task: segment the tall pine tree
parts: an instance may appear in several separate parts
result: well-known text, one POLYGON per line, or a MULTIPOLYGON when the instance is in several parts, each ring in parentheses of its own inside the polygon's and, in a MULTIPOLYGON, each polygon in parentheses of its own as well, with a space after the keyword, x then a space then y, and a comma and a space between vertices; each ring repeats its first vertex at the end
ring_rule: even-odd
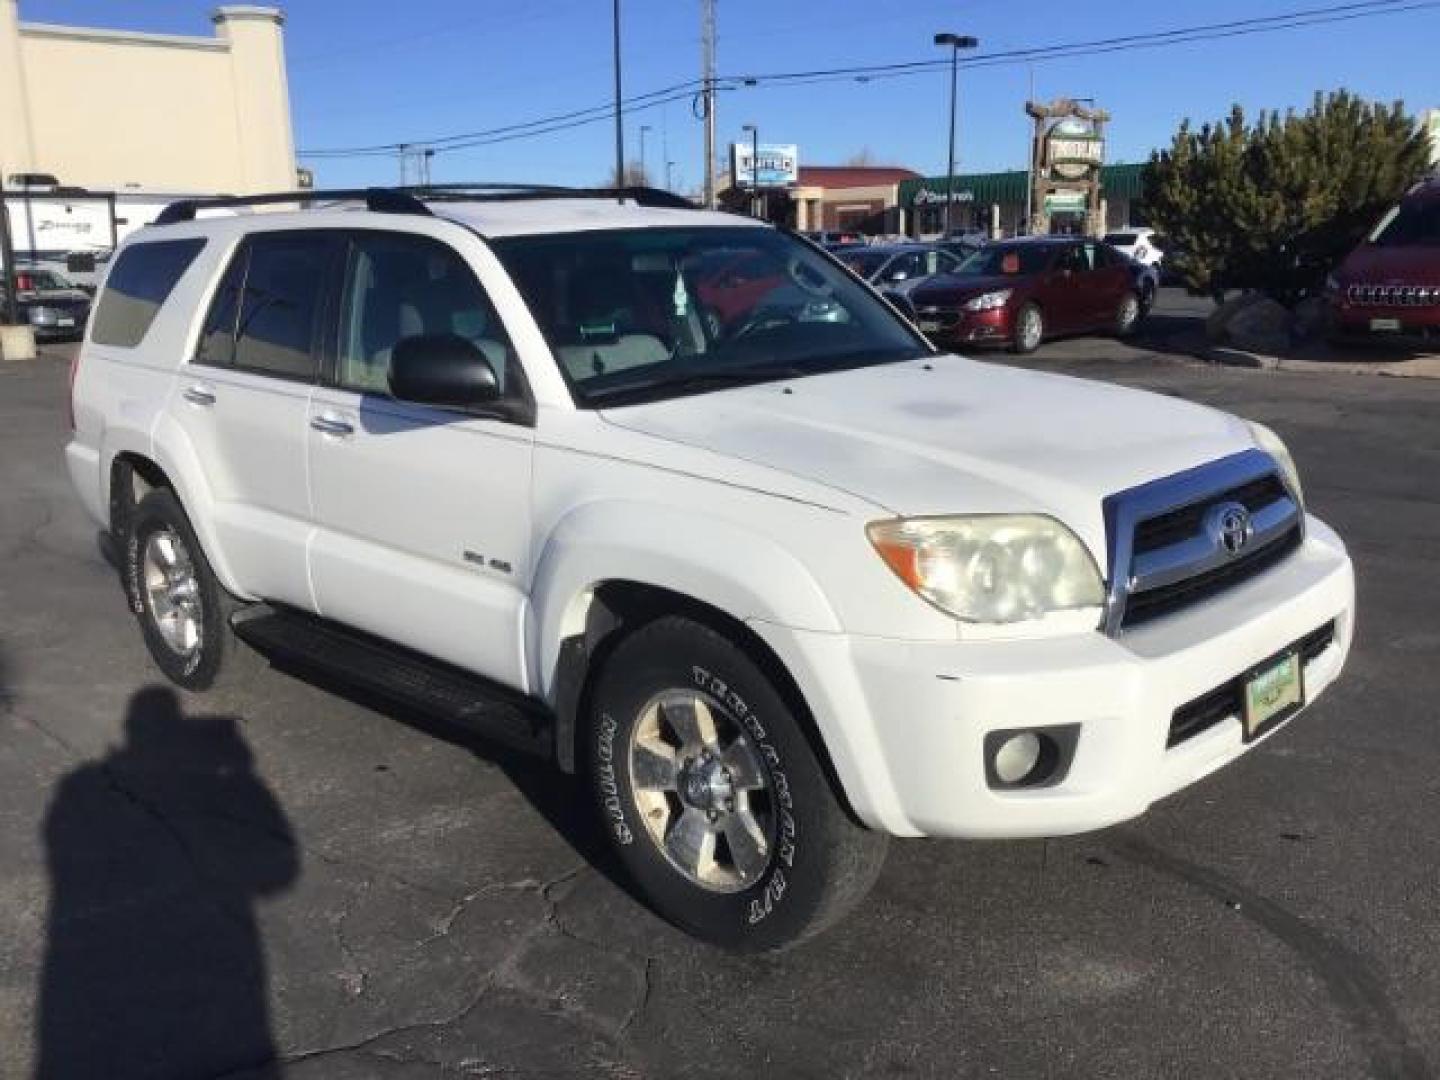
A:
POLYGON ((1167 259, 1191 292, 1218 295, 1229 289, 1257 289, 1289 305, 1320 291, 1326 274, 1428 167, 1427 138, 1400 103, 1386 106, 1364 102, 1344 90, 1325 96, 1318 94, 1306 114, 1265 112, 1250 126, 1237 104, 1227 120, 1194 130, 1188 120, 1182 124, 1169 149, 1153 154, 1146 172, 1144 204, 1149 219, 1174 247, 1167 259))

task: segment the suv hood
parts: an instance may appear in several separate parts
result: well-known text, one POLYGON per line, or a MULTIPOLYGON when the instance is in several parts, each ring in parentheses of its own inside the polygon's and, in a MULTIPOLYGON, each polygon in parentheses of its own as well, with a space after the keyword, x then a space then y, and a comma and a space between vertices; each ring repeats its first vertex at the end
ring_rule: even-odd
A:
POLYGON ((1032 512, 1052 514, 1078 532, 1104 566, 1103 498, 1113 493, 1254 447, 1245 422, 1226 414, 1161 395, 1088 380, 1021 370, 947 356, 715 392, 603 411, 605 421, 626 429, 794 475, 852 495, 891 515, 1032 512))
POLYGON ((1341 265, 1340 274, 1345 283, 1423 285, 1440 285, 1440 247, 1430 245, 1385 246, 1365 244, 1352 252, 1341 265))

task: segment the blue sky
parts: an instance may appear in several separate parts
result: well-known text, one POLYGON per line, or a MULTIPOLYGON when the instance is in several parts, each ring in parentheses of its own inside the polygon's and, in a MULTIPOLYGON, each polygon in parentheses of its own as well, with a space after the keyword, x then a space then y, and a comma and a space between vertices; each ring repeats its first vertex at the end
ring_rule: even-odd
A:
MULTIPOLYGON (((283 5, 295 133, 299 150, 406 141, 492 128, 607 102, 611 96, 610 0, 553 0, 545 4, 469 0, 294 0, 283 5)), ((1023 167, 1029 130, 1021 109, 1033 75, 1037 96, 1091 96, 1112 112, 1110 160, 1139 161, 1168 139, 1182 117, 1218 118, 1237 100, 1249 110, 1307 105, 1314 92, 1346 87, 1370 99, 1403 100, 1412 111, 1440 105, 1433 49, 1440 38, 1440 8, 1241 38, 961 72, 960 171, 1023 167)), ((1105 38, 1340 3, 1335 0, 1211 0, 1204 2, 1034 0, 859 2, 850 0, 718 0, 718 69, 722 76, 905 61, 943 55, 930 41, 938 29, 977 35, 985 52, 1105 38)), ((741 138, 740 124, 758 123, 763 141, 798 143, 802 162, 826 165, 866 150, 877 160, 936 174, 945 170, 948 74, 929 72, 904 78, 738 89, 721 95, 717 114, 720 143, 741 138)), ((521 179, 560 183, 600 183, 613 160, 613 130, 608 121, 553 134, 436 156, 433 180, 521 179)), ((699 71, 699 0, 623 0, 626 95, 638 94, 694 79, 699 71)), ((183 0, 118 4, 111 0, 19 0, 22 20, 208 35, 210 5, 183 0)), ((663 179, 662 143, 667 143, 677 188, 697 185, 702 168, 700 125, 686 100, 626 116, 631 157, 638 157, 638 125, 648 124, 647 155, 652 175, 663 179)), ((394 156, 311 162, 324 185, 395 181, 399 170, 394 156)))

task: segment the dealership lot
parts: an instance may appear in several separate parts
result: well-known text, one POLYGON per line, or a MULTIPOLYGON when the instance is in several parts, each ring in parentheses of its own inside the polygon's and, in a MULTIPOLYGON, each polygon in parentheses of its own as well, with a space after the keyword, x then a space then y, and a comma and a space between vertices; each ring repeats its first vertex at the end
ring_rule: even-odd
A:
POLYGON ((1429 381, 1204 368, 1170 355, 1165 342, 1192 312, 1177 303, 1131 345, 1090 338, 1048 346, 1025 365, 1124 382, 1215 404, 1274 426, 1295 449, 1312 507, 1348 539, 1359 571, 1360 633, 1347 675, 1325 700, 1247 758, 1126 826, 1093 836, 1020 844, 896 843, 878 889, 850 921, 791 953, 758 959, 720 955, 662 924, 628 895, 587 824, 579 790, 545 768, 290 674, 267 670, 241 692, 178 698, 162 688, 63 472, 65 349, 0 372, 0 867, 0 1075, 25 1075, 41 1059, 59 1075, 249 1076, 274 1052, 299 1076, 722 1076, 1182 1076, 1427 1077, 1440 1068, 1440 833, 1432 826, 1439 759, 1432 705, 1440 691, 1434 562, 1440 552, 1440 385, 1429 381))

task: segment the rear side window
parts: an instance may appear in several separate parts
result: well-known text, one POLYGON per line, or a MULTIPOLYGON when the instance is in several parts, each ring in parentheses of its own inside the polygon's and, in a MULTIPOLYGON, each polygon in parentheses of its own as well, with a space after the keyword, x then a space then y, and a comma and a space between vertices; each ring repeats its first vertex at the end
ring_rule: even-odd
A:
POLYGON ((95 315, 91 338, 97 344, 129 348, 139 345, 151 326, 160 308, 173 290, 177 282, 206 244, 204 238, 134 243, 122 252, 108 278, 95 315))
POLYGON ((313 380, 318 372, 315 338, 321 294, 337 243, 332 233, 309 230, 300 232, 257 234, 248 238, 235 253, 218 288, 205 323, 195 362, 242 369, 292 379, 313 380))

